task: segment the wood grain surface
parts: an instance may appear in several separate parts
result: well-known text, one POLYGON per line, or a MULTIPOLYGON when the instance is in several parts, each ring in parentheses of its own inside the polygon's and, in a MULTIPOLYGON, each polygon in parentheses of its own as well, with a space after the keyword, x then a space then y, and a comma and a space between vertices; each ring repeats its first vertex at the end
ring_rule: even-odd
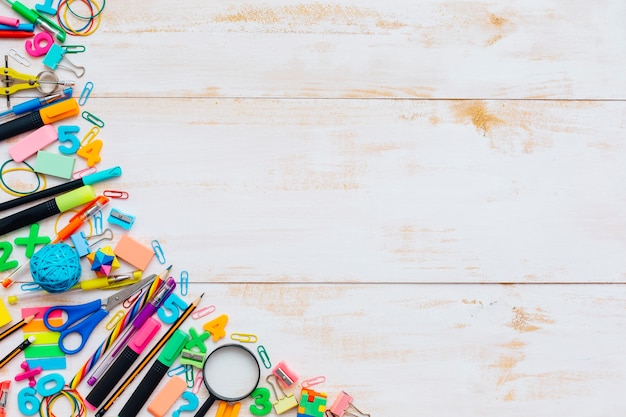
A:
MULTIPOLYGON (((275 363, 284 359, 303 379, 324 375, 326 382, 314 388, 328 393, 330 404, 342 389, 354 397, 354 406, 371 415, 547 416, 557 414, 619 416, 626 410, 618 393, 626 376, 623 330, 626 317, 626 181, 623 174, 626 152, 625 3, 617 1, 368 1, 172 1, 107 2, 98 31, 89 37, 68 39, 67 44, 85 44, 87 51, 69 58, 88 70, 74 91, 79 92, 88 80, 96 86, 84 108, 104 120, 101 169, 122 165, 124 176, 95 188, 128 191, 130 199, 113 201, 113 207, 138 217, 129 235, 148 246, 158 239, 176 277, 188 270, 191 283, 187 300, 204 292, 203 303, 229 315, 228 333, 256 333, 275 363)), ((80 354, 68 357, 67 380, 108 333, 103 322, 80 354)), ((21 306, 83 302, 84 296, 66 293, 9 306, 15 320, 21 306)), ((18 173, 6 178, 16 187, 31 187, 32 175, 18 173)), ((14 69, 33 74, 44 68, 39 57, 27 68, 9 60, 14 69)), ((17 417, 17 394, 24 382, 13 384, 8 409, 17 417)), ((12 378, 20 368, 18 359, 0 371, 2 379, 12 378)), ((23 50, 22 41, 3 40, 1 48, 23 50)), ((42 233, 54 235, 54 218, 41 223, 42 233)), ((12 258, 24 263, 24 247, 15 248, 12 258)), ((91 126, 81 118, 74 119, 84 135, 91 126)), ((10 242, 26 233, 22 229, 1 238, 10 242)), ((23 335, 16 335, 1 348, 8 351, 23 335)), ((33 96, 32 92, 15 95, 14 104, 33 96)), ((4 154, 19 137, 0 143, 4 154)), ((239 415, 252 416, 246 398, 239 415)), ((129 393, 108 414, 116 416, 129 393)), ((113 246, 124 231, 114 227, 113 246)), ((74 78, 71 73, 58 69, 59 78, 74 78)), ((191 321, 183 327, 201 327, 202 322, 191 321)), ((154 260, 148 272, 163 268, 154 260)))

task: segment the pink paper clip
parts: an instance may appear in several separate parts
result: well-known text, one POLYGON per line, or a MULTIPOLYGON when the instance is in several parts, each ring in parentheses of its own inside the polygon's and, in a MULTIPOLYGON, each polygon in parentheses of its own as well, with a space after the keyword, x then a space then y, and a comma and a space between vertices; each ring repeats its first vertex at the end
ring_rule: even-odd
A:
POLYGON ((125 191, 111 190, 103 190, 103 195, 110 198, 119 199, 128 199, 129 197, 129 193, 125 191))
POLYGON ((200 390, 202 386, 203 378, 203 373, 201 372, 197 372, 196 377, 195 375, 194 385, 192 389, 192 393, 197 394, 200 390))
POLYGON ((352 404, 353 398, 348 394, 344 391, 341 392, 334 401, 333 404, 325 411, 333 417, 342 417, 347 414, 355 417, 364 416, 370 417, 370 414, 363 413, 352 404), (358 415, 351 411, 353 410, 359 413, 358 415), (347 412, 350 408, 351 412, 347 412))
POLYGON ((191 314, 193 319, 198 319, 206 316, 212 313, 217 309, 214 305, 211 305, 198 310, 191 314))
POLYGON ((80 170, 75 171, 72 176, 73 179, 80 179, 89 174, 91 174, 97 172, 97 168, 95 166, 91 167, 84 168, 80 170))
POLYGON ((325 382, 327 377, 323 376, 315 376, 317 377, 310 378, 306 380, 302 381, 301 386, 304 388, 308 388, 325 382))
POLYGON ((131 305, 139 298, 143 291, 143 287, 142 289, 140 289, 138 293, 126 299, 123 303, 123 307, 126 308, 130 308, 131 305))

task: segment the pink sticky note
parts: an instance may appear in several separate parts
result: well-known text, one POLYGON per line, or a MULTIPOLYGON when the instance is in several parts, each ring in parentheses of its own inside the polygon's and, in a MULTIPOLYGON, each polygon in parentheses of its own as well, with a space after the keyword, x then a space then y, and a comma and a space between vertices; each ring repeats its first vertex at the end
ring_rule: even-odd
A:
POLYGON ((38 129, 11 146, 8 150, 10 157, 16 162, 22 162, 28 158, 52 143, 57 140, 58 137, 56 128, 52 125, 45 125, 38 129))

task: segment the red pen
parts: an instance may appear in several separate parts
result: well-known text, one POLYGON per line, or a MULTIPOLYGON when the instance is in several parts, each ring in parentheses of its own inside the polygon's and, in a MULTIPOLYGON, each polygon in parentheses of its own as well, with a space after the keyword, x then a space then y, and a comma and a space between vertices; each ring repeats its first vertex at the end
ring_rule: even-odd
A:
POLYGON ((61 242, 66 239, 82 226, 85 221, 94 215, 99 211, 109 202, 108 198, 103 196, 99 196, 90 202, 71 218, 68 225, 58 232, 56 238, 50 243, 56 243, 61 242))
POLYGON ((22 31, 16 30, 18 31, 8 30, 0 30, 0 38, 25 38, 32 37, 34 36, 34 32, 22 31))

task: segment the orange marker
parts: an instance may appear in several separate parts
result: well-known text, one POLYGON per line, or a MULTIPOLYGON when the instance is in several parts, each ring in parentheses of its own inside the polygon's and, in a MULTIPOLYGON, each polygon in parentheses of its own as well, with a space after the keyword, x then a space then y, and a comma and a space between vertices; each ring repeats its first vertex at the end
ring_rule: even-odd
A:
POLYGON ((102 196, 98 196, 84 207, 76 214, 71 218, 69 224, 59 231, 55 239, 50 243, 56 243, 61 242, 66 239, 79 229, 85 221, 94 215, 99 211, 109 202, 109 198, 102 196))

